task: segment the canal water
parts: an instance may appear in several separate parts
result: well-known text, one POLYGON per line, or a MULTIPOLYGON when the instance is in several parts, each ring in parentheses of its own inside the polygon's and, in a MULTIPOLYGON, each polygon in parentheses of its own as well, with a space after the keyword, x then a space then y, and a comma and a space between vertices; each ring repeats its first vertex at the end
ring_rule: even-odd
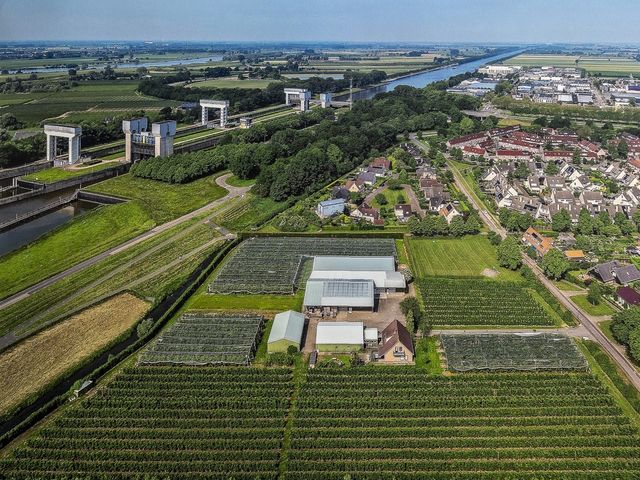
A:
MULTIPOLYGON (((376 94, 393 91, 397 86, 404 85, 419 88, 424 87, 432 83, 444 80, 457 75, 473 72, 483 65, 500 60, 511 57, 524 51, 524 49, 520 49, 456 65, 448 66, 432 70, 422 72, 400 78, 372 87, 353 93, 353 100, 372 99, 376 94)), ((349 94, 334 97, 335 100, 345 101, 349 99, 349 94)))
POLYGON ((0 233, 0 257, 6 254, 32 242, 41 236, 66 223, 75 217, 95 208, 101 204, 79 200, 45 214, 25 223, 18 225, 11 229, 0 233))

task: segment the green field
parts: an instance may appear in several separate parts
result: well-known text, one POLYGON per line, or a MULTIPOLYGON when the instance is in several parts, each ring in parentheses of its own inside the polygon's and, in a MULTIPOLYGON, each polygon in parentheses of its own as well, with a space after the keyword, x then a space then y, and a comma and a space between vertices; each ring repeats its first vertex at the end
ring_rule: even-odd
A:
POLYGON ((464 277, 475 276, 481 276, 484 269, 493 269, 498 272, 497 279, 512 280, 521 278, 518 274, 498 266, 495 249, 483 234, 459 238, 410 238, 406 243, 414 276, 418 278, 430 276, 464 277))
POLYGON ((117 166, 118 163, 111 162, 107 163, 102 163, 83 168, 75 169, 67 169, 56 167, 51 168, 32 173, 21 178, 28 181, 47 183, 51 183, 77 177, 98 171, 117 166))
POLYGON ((588 314, 595 316, 600 316, 611 315, 617 311, 611 307, 603 299, 599 305, 592 305, 587 299, 587 295, 576 295, 571 297, 572 302, 574 303, 588 314))
POLYGON ((522 327, 561 326, 561 320, 550 308, 545 308, 544 300, 534 291, 524 288, 520 282, 500 282, 479 278, 441 278, 425 277, 417 280, 416 284, 422 299, 427 320, 433 325, 458 328, 487 326, 494 327, 522 327))
MULTIPOLYGON (((60 121, 68 121, 63 114, 67 112, 84 112, 96 109, 118 111, 122 114, 136 110, 150 108, 159 108, 169 105, 177 105, 177 102, 148 97, 137 93, 138 81, 121 80, 117 81, 93 81, 89 83, 82 83, 77 87, 48 94, 37 93, 15 94, 0 94, 0 107, 5 106, 2 112, 13 113, 19 120, 33 124, 49 118, 55 118, 60 121)), ((105 113, 101 118, 109 115, 105 113)), ((79 118, 74 116, 75 121, 79 118)))
POLYGON ((158 223, 163 223, 194 210, 226 195, 226 190, 215 183, 215 176, 200 179, 184 184, 171 184, 135 177, 130 174, 120 176, 104 181, 87 188, 87 190, 134 200, 143 207, 150 217, 158 223))
POLYGON ((66 224, 31 244, 0 259, 0 298, 4 298, 77 263, 125 241, 142 232, 192 211, 224 196, 227 191, 215 183, 214 177, 203 178, 187 184, 174 185, 156 181, 136 178, 126 174, 91 186, 88 190, 113 195, 133 200, 126 203, 100 207, 66 224))
POLYGON ((195 82, 187 85, 188 88, 196 89, 201 88, 233 88, 256 89, 264 89, 271 83, 276 83, 278 80, 268 79, 250 79, 240 80, 236 77, 225 77, 195 82))
POLYGON ((239 187, 244 187, 251 186, 255 183, 255 179, 241 179, 235 176, 236 175, 231 175, 226 181, 226 183, 232 186, 239 187))
POLYGON ((214 310, 236 310, 259 311, 272 311, 279 312, 289 310, 301 310, 304 290, 300 290, 297 294, 293 295, 219 295, 203 293, 193 297, 188 304, 189 309, 214 310))
POLYGON ((537 66, 576 67, 585 69, 588 73, 599 74, 605 76, 625 76, 640 73, 640 62, 631 58, 607 57, 564 55, 541 55, 522 54, 507 60, 503 63, 508 65, 537 66))

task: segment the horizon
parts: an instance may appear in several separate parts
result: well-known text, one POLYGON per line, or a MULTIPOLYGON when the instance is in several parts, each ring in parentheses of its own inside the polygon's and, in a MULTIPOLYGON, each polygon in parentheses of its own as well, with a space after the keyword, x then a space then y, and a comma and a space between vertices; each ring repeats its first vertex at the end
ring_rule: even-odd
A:
POLYGON ((640 17, 640 5, 623 0, 612 0, 604 4, 595 0, 567 0, 559 4, 550 0, 532 0, 516 4, 507 0, 463 1, 454 4, 441 0, 399 0, 391 4, 381 0, 355 0, 346 4, 337 0, 311 0, 302 7, 294 0, 282 0, 272 3, 250 0, 240 3, 229 0, 220 0, 213 4, 205 0, 190 0, 186 5, 167 0, 157 0, 152 9, 122 0, 113 0, 107 3, 72 0, 51 0, 44 3, 38 0, 0 0, 0 41, 126 41, 183 42, 276 42, 396 43, 543 44, 609 44, 614 45, 637 44, 635 18, 640 17), (38 31, 39 39, 30 38, 25 32, 38 31), (282 31, 298 40, 285 40, 282 31), (60 24, 73 25, 61 33, 60 24), (625 11, 624 17, 616 14, 621 10, 625 11))

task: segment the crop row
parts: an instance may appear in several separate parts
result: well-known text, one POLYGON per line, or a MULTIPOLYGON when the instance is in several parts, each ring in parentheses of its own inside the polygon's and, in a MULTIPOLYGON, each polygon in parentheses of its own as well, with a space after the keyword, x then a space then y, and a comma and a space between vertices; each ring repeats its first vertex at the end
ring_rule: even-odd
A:
POLYGON ((123 478, 127 477, 237 479, 273 478, 277 476, 288 409, 293 388, 291 371, 283 369, 257 369, 230 367, 163 367, 139 366, 122 372, 115 381, 113 390, 107 387, 67 410, 6 459, 0 461, 0 478, 123 478), (178 377, 182 380, 171 387, 169 396, 165 387, 178 377), (205 386, 199 384, 200 378, 205 380, 205 386))
POLYGON ((289 294, 293 292, 300 273, 304 258, 320 255, 395 256, 396 252, 394 239, 317 238, 283 237, 279 238, 270 237, 266 238, 254 238, 244 241, 222 267, 209 287, 211 293, 252 293, 289 294))
POLYGON ((506 325, 523 326, 554 325, 553 320, 540 304, 519 284, 512 282, 496 282, 491 280, 475 279, 424 278, 417 281, 428 318, 435 325, 506 325))

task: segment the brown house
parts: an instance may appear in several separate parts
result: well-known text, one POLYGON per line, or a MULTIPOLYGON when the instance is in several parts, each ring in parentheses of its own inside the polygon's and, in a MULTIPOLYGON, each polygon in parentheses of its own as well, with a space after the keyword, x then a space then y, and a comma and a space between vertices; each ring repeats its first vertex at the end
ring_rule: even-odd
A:
POLYGON ((413 362, 415 352, 413 346, 410 334, 404 325, 397 320, 393 320, 381 333, 381 338, 378 349, 378 357, 379 361, 383 361, 388 363, 409 362, 413 362))
POLYGON ((546 237, 542 236, 539 232, 532 227, 529 227, 522 237, 522 241, 527 245, 534 248, 539 257, 542 257, 548 253, 551 249, 553 245, 553 239, 546 237))

